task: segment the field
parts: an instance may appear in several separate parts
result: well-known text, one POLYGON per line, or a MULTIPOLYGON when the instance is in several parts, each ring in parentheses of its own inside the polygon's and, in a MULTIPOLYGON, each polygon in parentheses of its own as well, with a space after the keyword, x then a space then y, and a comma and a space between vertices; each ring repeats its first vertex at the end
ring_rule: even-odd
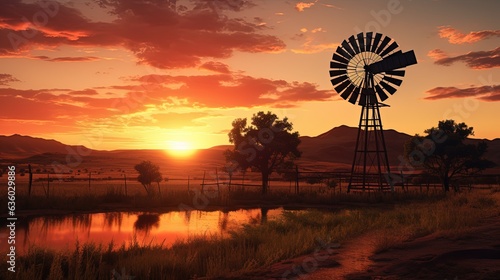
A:
MULTIPOLYGON (((135 180, 137 175, 129 165, 113 165, 105 169, 98 169, 83 165, 62 174, 47 174, 39 167, 35 169, 31 194, 28 196, 28 174, 16 176, 16 212, 18 217, 81 212, 138 211, 157 211, 224 210, 265 207, 283 207, 287 209, 307 209, 299 212, 287 212, 280 218, 263 223, 247 224, 226 238, 209 235, 194 237, 169 247, 155 244, 143 244, 135 240, 130 247, 123 244, 76 244, 75 249, 67 251, 53 251, 40 245, 31 248, 28 254, 18 257, 16 279, 118 279, 124 275, 134 276, 138 279, 200 279, 204 278, 259 279, 274 276, 289 279, 309 274, 313 277, 319 268, 334 269, 339 266, 337 253, 364 239, 361 253, 371 258, 401 247, 404 243, 429 236, 437 238, 456 238, 468 232, 488 219, 500 216, 500 186, 494 177, 474 178, 464 183, 459 192, 444 193, 438 182, 411 178, 395 188, 395 192, 346 192, 347 176, 341 172, 323 173, 304 163, 298 179, 286 180, 276 173, 271 179, 269 194, 261 195, 260 173, 236 174, 231 178, 215 165, 194 166, 186 162, 171 169, 164 168, 164 180, 152 186, 154 196, 148 196, 142 185, 135 180), (304 266, 302 255, 314 260, 314 270, 304 266), (296 257, 300 260, 297 266, 290 265, 296 257)), ((344 263, 336 273, 345 272, 342 276, 359 270, 344 263)), ((6 190, 2 189, 0 204, 7 205, 6 190)), ((10 273, 4 279, 14 279, 10 273)), ((5 260, 1 269, 7 269, 5 260)), ((5 175, 0 180, 4 183, 5 175)))
MULTIPOLYGON (((419 196, 407 194, 405 203, 393 201, 393 205, 389 207, 385 204, 365 204, 375 197, 379 200, 386 199, 383 194, 374 194, 370 196, 356 195, 354 200, 362 205, 348 207, 335 212, 311 210, 298 213, 288 212, 278 219, 262 224, 247 225, 240 230, 232 233, 231 238, 222 238, 218 236, 205 236, 191 239, 186 242, 175 244, 170 248, 165 248, 160 245, 137 244, 128 248, 123 247, 113 250, 116 244, 79 244, 74 251, 62 252, 55 252, 43 247, 35 247, 25 256, 19 257, 17 279, 108 279, 115 273, 124 273, 142 279, 195 279, 199 277, 228 277, 243 278, 262 273, 267 273, 265 269, 283 260, 314 252, 320 249, 334 255, 333 251, 341 244, 367 234, 371 235, 375 254, 400 246, 403 242, 436 233, 443 238, 457 235, 479 225, 485 219, 499 216, 500 194, 497 190, 479 190, 458 194, 427 194, 425 201, 419 196)), ((298 272, 289 268, 281 273, 296 277, 298 272)), ((321 260, 330 258, 323 253, 321 260)), ((2 271, 6 271, 6 262, 3 263, 2 271)), ((13 279, 11 274, 7 274, 6 279, 13 279)))

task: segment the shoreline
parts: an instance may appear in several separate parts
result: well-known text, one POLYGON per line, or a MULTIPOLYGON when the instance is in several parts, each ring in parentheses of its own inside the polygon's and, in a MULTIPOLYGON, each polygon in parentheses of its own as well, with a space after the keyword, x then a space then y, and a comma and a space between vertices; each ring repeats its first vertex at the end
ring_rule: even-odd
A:
MULTIPOLYGON (((113 205, 114 207, 108 207, 112 204, 104 205, 98 209, 92 210, 76 210, 54 209, 44 209, 22 210, 16 211, 16 218, 33 218, 51 215, 51 216, 77 214, 91 214, 117 212, 133 212, 156 213, 160 214, 178 211, 178 212, 195 211, 209 212, 220 211, 224 212, 264 208, 268 210, 282 208, 285 210, 309 210, 307 209, 326 211, 331 210, 333 211, 345 209, 350 209, 362 207, 377 208, 384 208, 388 209, 392 208, 395 204, 386 204, 382 205, 369 203, 351 203, 345 202, 334 205, 328 204, 293 203, 288 204, 278 203, 280 204, 264 203, 252 205, 244 204, 238 204, 230 206, 212 205, 202 208, 194 208, 191 210, 187 210, 186 207, 176 206, 167 206, 150 208, 142 207, 128 207, 121 205, 113 205)), ((10 216, 4 214, 0 215, 0 219, 4 219, 10 216)))

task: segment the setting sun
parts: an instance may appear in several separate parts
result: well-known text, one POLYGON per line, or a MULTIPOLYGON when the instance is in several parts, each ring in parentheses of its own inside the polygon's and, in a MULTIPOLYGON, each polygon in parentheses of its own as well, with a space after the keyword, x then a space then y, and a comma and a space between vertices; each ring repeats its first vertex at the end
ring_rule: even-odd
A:
POLYGON ((167 141, 167 146, 166 151, 171 155, 179 157, 183 157, 192 155, 194 152, 194 150, 191 143, 183 141, 167 141))

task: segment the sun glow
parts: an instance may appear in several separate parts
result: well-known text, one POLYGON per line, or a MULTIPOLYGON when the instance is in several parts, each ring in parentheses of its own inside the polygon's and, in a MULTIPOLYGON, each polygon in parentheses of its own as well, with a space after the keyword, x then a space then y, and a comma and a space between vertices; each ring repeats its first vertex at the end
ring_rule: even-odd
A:
POLYGON ((195 151, 191 143, 184 141, 167 141, 167 146, 166 150, 170 155, 178 157, 186 157, 192 155, 195 151))

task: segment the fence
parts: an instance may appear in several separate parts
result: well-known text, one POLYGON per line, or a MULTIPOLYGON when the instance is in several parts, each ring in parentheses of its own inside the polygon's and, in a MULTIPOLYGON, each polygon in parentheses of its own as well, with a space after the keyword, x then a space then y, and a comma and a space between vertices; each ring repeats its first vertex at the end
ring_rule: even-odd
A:
MULTIPOLYGON (((103 186, 118 186, 124 190, 125 195, 129 194, 130 188, 136 188, 140 191, 142 187, 136 180, 135 174, 102 174, 96 175, 90 172, 79 176, 74 176, 70 174, 37 174, 23 177, 28 188, 29 195, 35 188, 42 189, 46 196, 50 195, 51 190, 64 188, 68 188, 72 185, 79 185, 81 189, 85 187, 90 191, 96 191, 103 186)), ((174 188, 178 190, 191 190, 198 189, 203 192, 208 188, 214 188, 218 191, 225 190, 230 191, 234 190, 259 191, 262 186, 260 172, 238 172, 234 174, 224 172, 222 168, 215 168, 211 170, 206 170, 201 174, 188 175, 184 177, 167 178, 161 182, 162 187, 174 188)), ((291 193, 297 194, 303 191, 318 191, 328 189, 337 192, 346 192, 351 178, 350 172, 340 171, 314 171, 302 170, 297 166, 294 170, 273 174, 269 181, 269 191, 287 189, 291 193)), ((438 177, 425 174, 414 173, 410 174, 401 173, 390 176, 396 191, 409 191, 410 189, 422 191, 433 189, 443 188, 438 177)), ((464 188, 485 188, 493 186, 500 186, 500 174, 483 174, 471 176, 458 176, 450 183, 450 187, 457 190, 464 188)), ((369 188, 365 191, 375 191, 369 188)))

